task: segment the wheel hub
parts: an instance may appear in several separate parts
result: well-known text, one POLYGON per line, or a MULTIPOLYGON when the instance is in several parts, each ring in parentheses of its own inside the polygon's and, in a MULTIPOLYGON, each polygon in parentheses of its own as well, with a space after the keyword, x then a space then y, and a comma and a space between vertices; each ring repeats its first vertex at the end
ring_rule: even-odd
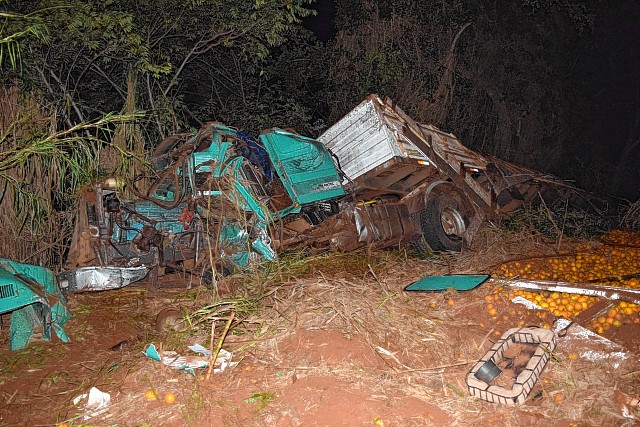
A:
POLYGON ((464 219, 460 213, 455 209, 447 207, 443 210, 441 214, 441 221, 442 227, 444 231, 447 235, 451 235, 461 237, 466 229, 464 219))

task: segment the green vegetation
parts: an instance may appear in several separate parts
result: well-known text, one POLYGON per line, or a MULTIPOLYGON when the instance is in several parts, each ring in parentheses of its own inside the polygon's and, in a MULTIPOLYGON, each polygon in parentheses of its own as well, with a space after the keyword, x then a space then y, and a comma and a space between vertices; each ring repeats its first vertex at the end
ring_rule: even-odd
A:
POLYGON ((216 0, 181 2, 179 7, 172 1, 123 1, 41 0, 14 4, 2 2, 9 9, 0 13, 0 48, 2 115, 0 126, 0 252, 11 258, 48 266, 57 270, 62 266, 74 219, 73 207, 78 189, 98 177, 114 173, 128 179, 146 170, 147 151, 165 136, 187 126, 189 120, 225 119, 257 128, 274 122, 274 115, 297 110, 303 122, 309 117, 307 110, 287 100, 279 110, 273 100, 286 98, 273 92, 265 74, 265 62, 272 50, 286 42, 303 17, 310 15, 309 0, 294 0, 284 4, 276 1, 244 1, 232 3, 216 0), (250 105, 266 112, 260 115, 240 109, 235 111, 238 117, 230 116, 232 100, 246 99, 245 107, 250 105), (210 92, 202 94, 203 71, 209 71, 210 92), (206 64, 229 64, 236 75, 225 76, 228 67, 210 67, 206 64), (263 97, 247 96, 264 83, 263 97), (229 82, 248 81, 249 86, 224 85, 225 77, 229 82), (203 103, 199 106, 188 104, 196 97, 203 103), (210 111, 222 111, 226 116, 211 116, 210 111), (204 96, 187 98, 188 92, 204 96), (212 105, 210 99, 217 99, 220 103, 212 105), (239 116, 252 119, 243 122, 239 116))
POLYGON ((521 1, 499 6, 488 1, 438 1, 427 7, 419 1, 334 0, 333 38, 323 44, 301 24, 314 15, 315 0, 244 0, 233 2, 218 0, 106 0, 39 0, 16 2, 0 1, 0 77, 2 81, 0 116, 0 255, 60 269, 74 219, 74 200, 78 187, 105 174, 116 174, 126 179, 149 174, 146 163, 149 151, 169 134, 197 127, 207 121, 219 121, 253 133, 269 127, 290 127, 314 137, 373 91, 390 97, 413 117, 456 133, 469 147, 567 178, 574 178, 585 187, 637 197, 637 155, 640 104, 626 95, 634 92, 619 85, 602 95, 603 84, 622 76, 632 85, 638 83, 637 62, 623 60, 628 52, 618 33, 604 33, 600 27, 633 19, 640 11, 633 2, 624 1, 614 7, 583 1, 521 1), (591 119, 602 105, 624 105, 625 116, 599 134, 593 131, 591 119))
POLYGON ((272 401, 274 400, 273 394, 268 392, 255 392, 249 397, 245 399, 244 398, 244 402, 250 404, 256 404, 259 412, 272 401))

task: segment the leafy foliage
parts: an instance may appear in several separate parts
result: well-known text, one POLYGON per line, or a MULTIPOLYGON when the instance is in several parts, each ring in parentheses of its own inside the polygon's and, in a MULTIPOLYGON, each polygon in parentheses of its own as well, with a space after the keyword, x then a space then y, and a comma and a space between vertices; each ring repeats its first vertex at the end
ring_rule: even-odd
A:
POLYGON ((257 62, 246 59, 241 53, 234 49, 229 49, 198 61, 198 66, 187 79, 191 84, 185 88, 189 94, 188 105, 194 116, 201 121, 216 120, 255 133, 270 127, 293 128, 300 132, 307 134, 314 132, 310 125, 317 106, 317 100, 314 96, 324 84, 324 76, 323 49, 308 31, 299 28, 288 32, 288 42, 272 50, 270 59, 257 62), (210 84, 196 84, 198 76, 202 80, 210 80, 210 84))
MULTIPOLYGON (((45 114, 50 112, 40 110, 31 98, 20 98, 14 88, 3 90, 2 97, 5 102, 9 99, 24 106, 27 113, 18 111, 14 113, 10 125, 6 127, 0 138, 0 206, 2 210, 0 217, 0 252, 2 256, 52 267, 60 266, 73 223, 73 215, 68 209, 74 202, 77 189, 98 177, 101 173, 97 159, 105 147, 112 146, 110 141, 113 128, 120 124, 141 117, 136 115, 107 115, 97 120, 80 124, 67 129, 57 129, 54 120, 43 120, 45 114)), ((128 152, 120 151, 120 158, 128 156, 128 152)))
POLYGON ((0 12, 0 18, 4 20, 4 24, 0 28, 0 63, 4 69, 6 61, 12 69, 17 69, 21 64, 21 46, 20 42, 24 39, 30 37, 46 42, 48 39, 48 35, 38 16, 31 16, 4 12, 0 12), (18 21, 23 22, 22 27, 13 32, 9 31, 7 23, 18 21))
MULTIPOLYGON (((148 111, 149 117, 145 125, 148 140, 154 142, 186 125, 188 116, 194 114, 186 107, 189 103, 185 88, 201 86, 203 82, 198 72, 201 63, 224 62, 231 52, 244 63, 242 73, 258 69, 270 50, 286 41, 290 27, 313 12, 306 7, 312 0, 293 0, 284 3, 272 0, 227 2, 220 0, 202 0, 177 3, 173 0, 107 0, 40 0, 20 3, 16 12, 25 15, 48 11, 41 19, 48 31, 50 40, 32 39, 24 41, 31 54, 19 77, 32 87, 37 87, 58 103, 60 115, 70 126, 112 111, 119 111, 131 98, 129 91, 135 90, 134 108, 148 111), (132 75, 136 81, 128 85, 132 75)), ((17 29, 21 23, 6 22, 9 31, 17 29)), ((5 79, 14 77, 5 74, 5 79)))

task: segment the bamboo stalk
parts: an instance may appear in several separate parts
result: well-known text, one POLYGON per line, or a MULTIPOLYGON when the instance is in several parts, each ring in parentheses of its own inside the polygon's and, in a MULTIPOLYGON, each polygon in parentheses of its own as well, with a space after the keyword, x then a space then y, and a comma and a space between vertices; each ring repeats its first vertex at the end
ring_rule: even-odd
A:
MULTIPOLYGON (((218 343, 215 353, 212 353, 208 371, 204 381, 208 381, 212 373, 215 362, 230 328, 232 322, 235 316, 235 312, 231 312, 229 318, 218 343)), ((212 333, 211 342, 213 342, 213 331, 212 333)))

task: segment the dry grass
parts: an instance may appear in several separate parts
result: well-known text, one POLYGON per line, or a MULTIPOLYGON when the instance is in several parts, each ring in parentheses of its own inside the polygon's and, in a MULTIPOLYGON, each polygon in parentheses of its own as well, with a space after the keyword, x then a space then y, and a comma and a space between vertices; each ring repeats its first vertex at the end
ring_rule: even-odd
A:
MULTIPOLYGON (((305 410, 280 404, 277 393, 297 378, 328 378, 390 407, 400 407, 411 397, 435 406, 448 415, 446 425, 463 426, 486 424, 506 426, 563 424, 596 425, 625 425, 611 402, 616 387, 635 397, 640 393, 633 363, 618 368, 570 358, 568 347, 560 340, 555 355, 545 370, 535 392, 542 391, 542 399, 531 399, 521 407, 506 407, 475 400, 468 395, 464 378, 472 365, 508 327, 515 327, 515 318, 492 324, 481 308, 484 296, 492 291, 488 284, 469 292, 405 293, 403 287, 422 277, 435 274, 488 272, 508 259, 551 255, 560 249, 572 251, 572 242, 565 241, 560 248, 528 232, 506 234, 490 228, 484 230, 473 251, 425 259, 415 258, 402 251, 364 251, 348 254, 326 254, 282 259, 279 265, 252 275, 222 279, 238 290, 232 297, 221 298, 205 288, 177 291, 163 291, 154 296, 142 288, 124 288, 105 301, 105 294, 88 294, 72 300, 75 322, 70 327, 70 335, 90 345, 99 325, 86 323, 84 319, 126 314, 133 328, 129 352, 96 351, 91 360, 65 368, 72 378, 65 379, 65 389, 52 384, 53 399, 44 393, 36 399, 41 408, 70 417, 78 410, 69 406, 70 399, 94 386, 111 392, 113 403, 108 413, 90 422, 102 425, 127 421, 127 425, 141 425, 152 420, 154 425, 204 425, 210 413, 225 413, 217 422, 224 426, 273 425, 284 413, 293 420, 300 419, 305 410), (140 355, 149 341, 184 354, 189 343, 209 344, 211 319, 223 319, 233 308, 238 316, 224 345, 241 365, 222 376, 214 376, 209 382, 169 369, 140 355), (367 347, 371 360, 355 357, 329 363, 311 353, 319 350, 301 345, 294 353, 286 345, 302 333, 319 333, 328 339, 338 336, 367 347), (153 315, 162 307, 169 305, 180 307, 193 318, 195 327, 186 332, 159 335, 153 328, 153 315), (142 396, 147 389, 156 389, 161 397, 168 391, 175 393, 179 404, 168 406, 160 402, 146 402, 142 396), (244 390, 243 400, 255 393, 257 403, 233 403, 227 394, 244 390), (248 390, 244 373, 251 372, 256 383, 248 390), (259 418, 247 418, 247 406, 260 414, 259 418), (562 394, 563 404, 555 403, 554 398, 562 394)), ((443 425, 420 416, 405 417, 390 413, 393 425, 443 425)), ((28 396, 13 397, 26 406, 28 396)), ((217 338, 224 322, 219 322, 217 338)))
MULTIPOLYGON (((498 406, 476 400, 468 396, 464 379, 469 368, 492 345, 492 340, 504 332, 499 326, 484 325, 466 315, 471 310, 482 310, 483 297, 491 290, 484 287, 465 293, 450 291, 432 294, 404 293, 402 289, 417 279, 428 275, 491 272, 494 267, 510 259, 554 255, 559 248, 528 232, 516 233, 506 235, 495 229, 485 229, 474 250, 457 255, 445 255, 432 260, 411 258, 400 252, 361 253, 309 259, 307 268, 300 277, 287 277, 286 283, 274 285, 271 296, 273 300, 274 329, 291 334, 298 330, 336 330, 347 336, 356 336, 365 340, 384 362, 387 368, 377 372, 366 371, 347 362, 329 371, 323 364, 302 369, 305 375, 333 375, 391 401, 402 396, 412 396, 432 402, 452 416, 452 425, 476 425, 487 421, 487 417, 500 421, 500 425, 521 425, 525 419, 532 424, 545 425, 559 419, 596 425, 618 419, 609 404, 615 387, 625 386, 634 389, 631 376, 625 380, 612 378, 609 366, 594 366, 594 362, 569 360, 560 342, 558 353, 546 370, 542 401, 516 408, 498 406), (552 398, 562 392, 566 403, 558 406, 552 398), (452 307, 445 302, 450 298, 456 301, 452 307)), ((261 357, 264 364, 279 364, 277 348, 282 335, 267 342, 261 357)), ((572 242, 567 241, 560 249, 572 251, 572 242)))

